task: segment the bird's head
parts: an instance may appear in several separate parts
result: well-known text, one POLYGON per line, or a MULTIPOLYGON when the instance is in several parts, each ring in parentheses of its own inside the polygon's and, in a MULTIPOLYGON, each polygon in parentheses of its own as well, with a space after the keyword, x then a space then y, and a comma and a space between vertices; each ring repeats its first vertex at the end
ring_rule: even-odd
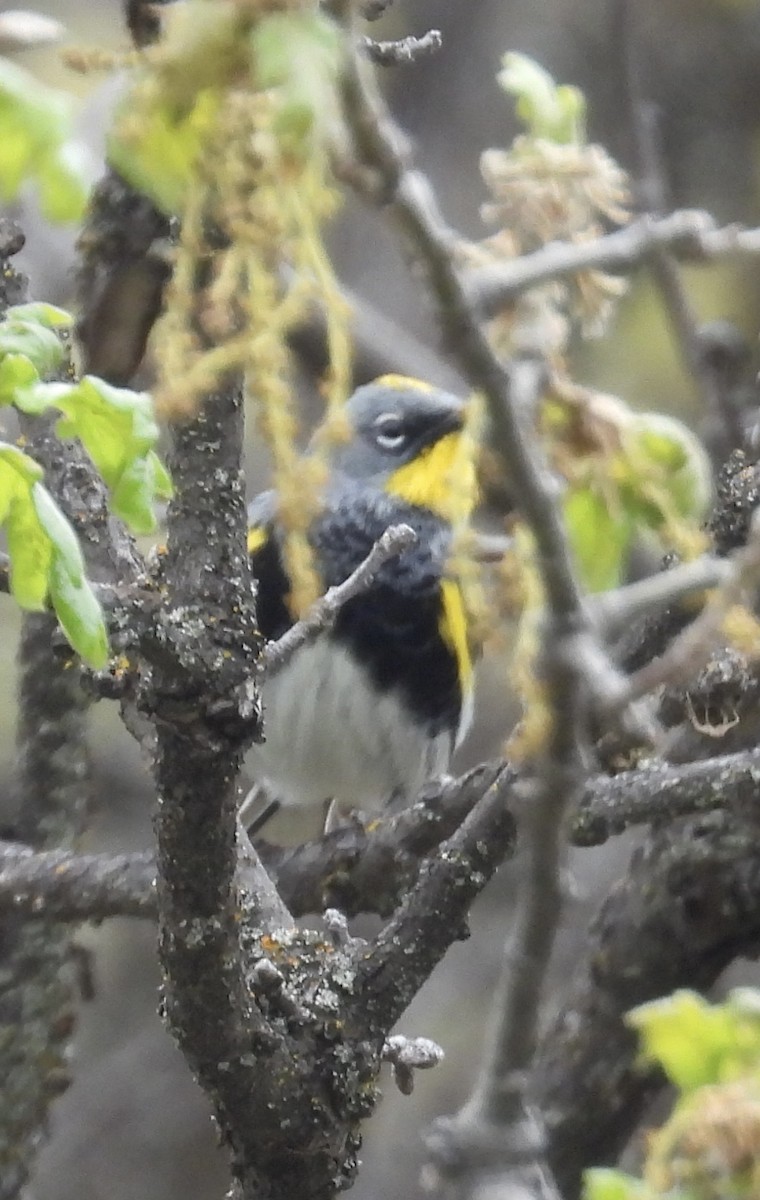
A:
POLYGON ((452 394, 412 378, 388 375, 359 388, 347 403, 348 439, 331 450, 332 463, 346 476, 376 486, 412 505, 425 507, 453 524, 467 520, 477 497, 475 470, 476 442, 470 429, 468 403, 452 394))

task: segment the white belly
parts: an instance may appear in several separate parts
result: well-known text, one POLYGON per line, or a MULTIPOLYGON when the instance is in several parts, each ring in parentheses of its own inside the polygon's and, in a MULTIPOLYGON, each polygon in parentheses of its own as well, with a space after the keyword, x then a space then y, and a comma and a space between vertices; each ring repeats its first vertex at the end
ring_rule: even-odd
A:
POLYGON ((377 692, 343 649, 323 636, 311 646, 300 650, 279 674, 262 685, 265 743, 254 747, 247 760, 259 782, 265 782, 272 794, 286 806, 310 806, 334 799, 342 809, 355 809, 365 812, 377 811, 397 789, 412 798, 426 780, 447 771, 452 748, 450 736, 445 731, 431 740, 412 727, 395 695, 377 692))

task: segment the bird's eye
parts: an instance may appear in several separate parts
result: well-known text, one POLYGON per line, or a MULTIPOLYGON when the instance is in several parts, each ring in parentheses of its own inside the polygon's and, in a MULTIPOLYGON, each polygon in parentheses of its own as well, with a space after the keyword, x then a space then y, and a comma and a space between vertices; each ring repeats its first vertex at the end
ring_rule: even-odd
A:
POLYGON ((397 451, 403 446, 407 438, 403 423, 400 417, 393 413, 384 413, 377 417, 374 423, 374 432, 377 445, 384 450, 397 451))

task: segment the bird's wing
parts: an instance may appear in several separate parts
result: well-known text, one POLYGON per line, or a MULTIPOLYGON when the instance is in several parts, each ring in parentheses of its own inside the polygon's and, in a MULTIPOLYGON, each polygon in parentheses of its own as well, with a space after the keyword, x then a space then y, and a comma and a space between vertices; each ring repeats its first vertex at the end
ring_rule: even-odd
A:
POLYGON ((276 494, 271 489, 256 496, 248 507, 249 530, 248 535, 248 549, 254 574, 258 583, 257 602, 257 613, 260 630, 268 640, 276 639, 293 624, 293 617, 288 607, 287 600, 291 587, 283 565, 275 524, 276 512, 276 494))

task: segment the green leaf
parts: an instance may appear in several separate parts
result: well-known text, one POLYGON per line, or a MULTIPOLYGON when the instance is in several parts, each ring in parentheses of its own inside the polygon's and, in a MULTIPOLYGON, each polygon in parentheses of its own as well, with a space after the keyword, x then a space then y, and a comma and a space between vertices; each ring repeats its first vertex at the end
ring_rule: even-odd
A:
POLYGON ((154 511, 154 501, 157 495, 167 497, 173 493, 168 475, 155 454, 137 458, 124 469, 112 494, 112 505, 114 510, 136 534, 149 534, 156 529, 156 521, 154 511))
POLYGON ((77 383, 37 383, 17 394, 16 402, 24 411, 37 413, 54 406, 63 414, 57 425, 58 436, 79 438, 110 490, 113 510, 135 533, 149 533, 155 529, 154 503, 157 496, 168 498, 172 493, 171 481, 153 449, 159 435, 150 395, 112 386, 95 377, 86 376, 77 383))
POLYGON ((41 484, 37 483, 32 486, 31 493, 33 505, 40 525, 55 549, 56 554, 72 579, 78 583, 83 580, 85 572, 84 562, 78 540, 70 524, 46 489, 41 484))
POLYGON ((0 521, 5 523, 9 554, 11 561, 10 584, 11 593, 21 606, 33 611, 44 608, 47 591, 47 580, 50 558, 49 541, 40 527, 31 499, 31 490, 42 476, 42 468, 17 448, 0 442, 0 521))
POLYGON ((125 97, 108 138, 107 148, 109 161, 130 183, 150 197, 165 214, 172 215, 181 212, 202 146, 211 133, 220 101, 220 92, 213 88, 200 89, 188 108, 179 108, 157 88, 133 110, 131 94, 125 97))
MULTIPOLYGON (((14 475, 27 486, 41 479, 44 474, 42 467, 18 448, 5 442, 0 442, 0 464, 4 465, 8 470, 14 473, 5 477, 9 486, 15 486, 14 475)), ((0 502, 0 520, 4 514, 4 510, 0 502)))
POLYGON ((275 126, 286 149, 296 153, 305 151, 307 141, 313 130, 324 125, 336 111, 336 82, 341 59, 342 47, 339 30, 335 24, 323 15, 315 12, 282 12, 270 14, 258 22, 251 36, 253 77, 257 87, 276 90, 278 110, 275 126))
MULTIPOLYGON (((673 507, 677 515, 688 520, 701 519, 711 498, 712 478, 709 458, 699 439, 681 422, 673 418, 654 413, 636 414, 623 432, 625 453, 631 470, 630 481, 633 491, 649 501, 659 488, 664 497, 673 507)), ((652 524, 659 524, 667 514, 655 507, 656 517, 652 524)))
POLYGON ((73 322, 73 316, 65 310, 54 305, 44 302, 32 302, 10 307, 6 310, 6 319, 28 323, 33 323, 52 329, 72 327, 73 322))
POLYGON ((611 1169, 597 1168, 586 1171, 584 1175, 583 1200, 655 1200, 654 1195, 646 1185, 639 1180, 623 1172, 611 1169))
POLYGON ((0 324, 0 356, 9 355, 22 355, 26 357, 40 376, 51 374, 58 370, 63 362, 66 351, 55 331, 36 321, 19 318, 12 315, 13 310, 8 310, 6 317, 0 324))
POLYGON ((602 494, 591 486, 581 486, 570 489, 564 499, 564 514, 569 536, 575 555, 582 581, 590 591, 597 592, 614 588, 620 584, 633 531, 633 522, 629 514, 621 508, 619 513, 613 512, 602 494))
POLYGON ((49 221, 60 224, 76 222, 81 219, 87 204, 88 190, 85 184, 81 157, 72 143, 65 143, 52 152, 38 167, 38 182, 42 214, 49 221))
POLYGON ((101 669, 107 664, 109 652, 108 638, 101 608, 88 582, 83 578, 77 578, 71 574, 63 555, 54 550, 49 577, 51 602, 62 629, 71 645, 83 659, 96 669, 101 669))
POLYGON ((760 1067, 760 1011, 748 1008, 746 998, 730 999, 722 1005, 711 1005, 695 992, 678 991, 669 997, 642 1005, 628 1014, 627 1020, 640 1034, 644 1059, 658 1062, 671 1080, 685 1094, 705 1084, 717 1083, 732 1079, 752 1068, 760 1067))
POLYGON ((108 659, 108 640, 103 616, 95 595, 85 577, 84 564, 78 540, 71 526, 41 482, 43 472, 40 466, 16 447, 0 442, 0 521, 5 523, 10 564, 10 591, 22 607, 32 611, 44 609, 48 598, 71 645, 91 665, 100 669, 108 659))
POLYGON ((156 496, 168 500, 173 496, 174 492, 172 481, 168 471, 155 452, 150 451, 147 456, 152 468, 153 474, 153 484, 156 496))
MULTIPOLYGON (((8 550, 12 566, 11 575, 11 593, 22 608, 33 611, 44 611, 49 588, 49 574, 52 555, 51 542, 42 529, 34 507, 29 501, 29 493, 25 492, 12 502, 5 522, 8 550)), ((40 488, 41 484, 34 484, 34 488, 40 488)))
POLYGON ((25 354, 6 354, 0 361, 0 405, 9 405, 15 403, 19 395, 33 384, 39 381, 39 374, 31 361, 25 354))
POLYGON ((531 136, 562 144, 575 143, 582 144, 585 140, 585 97, 578 88, 566 85, 558 86, 549 73, 530 57, 517 53, 507 53, 503 58, 503 68, 497 77, 498 84, 506 91, 517 97, 516 107, 517 115, 526 125, 531 136))
POLYGON ((83 175, 68 158, 70 149, 67 144, 71 121, 71 101, 66 95, 47 87, 23 69, 5 59, 0 59, 0 198, 7 201, 15 199, 23 182, 28 178, 35 178, 41 186, 43 206, 53 215, 66 220, 78 220, 83 214, 86 197, 83 175), (60 186, 66 194, 58 197, 53 194, 60 186), (79 186, 75 202, 73 187, 75 180, 79 186))

